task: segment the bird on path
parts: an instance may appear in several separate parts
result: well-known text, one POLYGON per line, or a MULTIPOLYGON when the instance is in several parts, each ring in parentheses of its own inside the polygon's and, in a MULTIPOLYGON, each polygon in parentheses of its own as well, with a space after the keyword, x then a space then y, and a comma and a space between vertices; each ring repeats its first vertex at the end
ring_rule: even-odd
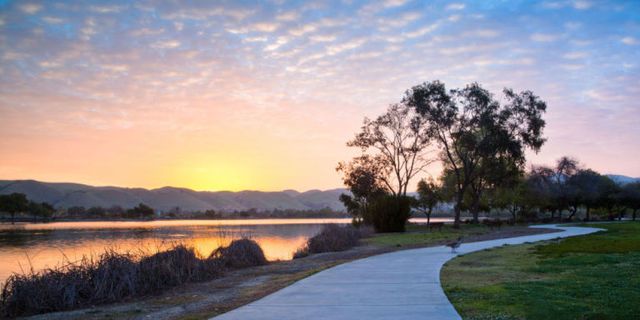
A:
POLYGON ((458 239, 454 241, 448 242, 450 243, 445 244, 445 246, 449 247, 453 250, 450 252, 455 253, 456 253, 456 249, 461 246, 462 241, 462 237, 458 237, 458 239))

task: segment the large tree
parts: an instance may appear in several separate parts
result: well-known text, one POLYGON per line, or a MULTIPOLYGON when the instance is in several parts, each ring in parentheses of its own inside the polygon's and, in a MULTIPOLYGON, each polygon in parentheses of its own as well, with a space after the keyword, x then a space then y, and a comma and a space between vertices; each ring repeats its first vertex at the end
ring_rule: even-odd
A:
POLYGON ((492 167, 497 163, 507 163, 510 167, 521 168, 525 165, 525 149, 529 148, 537 152, 546 140, 542 136, 542 131, 545 125, 542 115, 546 110, 546 103, 530 91, 516 93, 510 89, 503 90, 506 102, 502 104, 495 100, 492 94, 475 82, 461 89, 446 90, 444 83, 433 81, 416 86, 407 91, 402 101, 406 105, 413 108, 427 124, 427 134, 437 142, 441 150, 441 157, 445 170, 450 170, 455 175, 455 216, 454 225, 459 227, 461 209, 466 191, 475 184, 478 190, 485 188, 486 184, 478 181, 494 182, 501 180, 491 176, 492 167))
MULTIPOLYGON (((433 161, 427 156, 430 143, 430 137, 427 133, 427 126, 423 118, 419 116, 410 108, 402 104, 393 104, 381 115, 373 120, 365 118, 361 131, 352 140, 347 143, 348 146, 360 148, 362 152, 377 170, 376 176, 382 186, 392 195, 398 197, 406 196, 408 186, 411 180, 433 161)), ((339 164, 339 169, 346 167, 346 164, 339 164)))
POLYGON ((363 221, 367 223, 371 222, 377 232, 393 232, 404 231, 406 221, 410 215, 411 206, 411 199, 406 195, 410 181, 428 165, 432 162, 428 155, 431 137, 427 134, 426 123, 414 110, 403 104, 395 104, 388 107, 385 113, 373 120, 365 118, 361 131, 346 145, 361 149, 362 155, 347 163, 340 163, 337 169, 344 172, 344 182, 351 190, 353 196, 343 195, 340 199, 351 213, 367 208, 363 211, 363 221), (376 197, 359 197, 354 190, 361 182, 352 178, 353 173, 357 173, 363 178, 370 179, 370 187, 376 197), (379 193, 378 187, 383 189, 379 193), (364 176, 359 174, 367 172, 364 176))

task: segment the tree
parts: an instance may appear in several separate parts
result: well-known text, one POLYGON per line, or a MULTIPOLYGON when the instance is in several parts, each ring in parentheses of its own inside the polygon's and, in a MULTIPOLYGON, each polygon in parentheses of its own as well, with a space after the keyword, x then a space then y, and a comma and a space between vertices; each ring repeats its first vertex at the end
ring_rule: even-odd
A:
MULTIPOLYGON (((450 170, 455 175, 455 216, 454 225, 459 227, 461 208, 467 190, 481 179, 488 181, 499 181, 492 177, 489 169, 496 163, 508 163, 515 168, 522 168, 525 163, 525 149, 529 148, 538 152, 545 140, 542 136, 542 131, 545 125, 542 115, 546 110, 546 103, 529 91, 525 91, 517 94, 510 89, 504 89, 504 93, 507 103, 502 105, 494 99, 492 94, 476 83, 470 84, 464 88, 447 91, 443 83, 435 81, 415 86, 407 91, 402 102, 415 110, 426 123, 427 134, 438 142, 441 152, 441 159, 446 170, 450 170)), ((477 184, 478 190, 484 189, 484 184, 477 184)))
POLYGON ((578 161, 573 158, 564 156, 558 159, 554 171, 552 180, 555 186, 554 200, 556 205, 555 209, 559 210, 559 219, 562 220, 562 210, 569 210, 570 214, 569 218, 573 217, 577 211, 580 202, 578 192, 578 190, 575 185, 571 184, 572 177, 578 173, 581 169, 578 161))
POLYGON ((367 224, 371 225, 373 223, 371 216, 370 206, 374 199, 386 193, 385 189, 381 182, 380 171, 376 162, 372 160, 370 156, 364 155, 353 159, 350 163, 340 163, 336 170, 344 173, 343 180, 344 184, 349 188, 351 195, 341 194, 339 199, 344 204, 346 209, 353 217, 353 225, 367 224))
POLYGON ((433 210, 442 199, 440 188, 433 179, 427 180, 423 179, 418 182, 417 190, 418 196, 413 205, 417 210, 426 215, 427 219, 427 227, 429 227, 431 215, 433 210))
POLYGON ((620 193, 620 199, 623 204, 628 208, 632 210, 632 218, 635 222, 637 213, 640 208, 640 182, 636 182, 634 183, 629 183, 623 186, 622 187, 620 193))
POLYGON ((34 221, 35 221, 37 217, 41 217, 44 219, 48 219, 53 216, 55 212, 55 208, 53 206, 46 202, 39 203, 31 201, 29 201, 28 210, 31 215, 33 215, 34 221))
POLYGON ((404 225, 410 214, 410 200, 406 195, 408 186, 411 180, 428 165, 432 162, 427 156, 430 138, 426 133, 425 123, 413 110, 402 104, 393 104, 385 112, 374 120, 365 118, 361 130, 351 141, 347 142, 347 146, 361 148, 362 155, 354 158, 350 163, 339 163, 337 170, 344 172, 344 183, 352 190, 352 196, 342 195, 341 200, 354 217, 354 222, 372 223, 377 231, 404 231, 404 225), (392 200, 398 202, 391 205, 392 200), (387 194, 392 198, 388 200, 387 194))
MULTIPOLYGON (((606 197, 605 193, 607 184, 607 178, 592 170, 588 169, 583 169, 578 171, 574 175, 570 176, 567 182, 571 187, 570 189, 574 200, 577 204, 585 207, 585 220, 589 221, 591 209, 597 206, 601 202, 602 197, 606 197)), ((577 211, 577 208, 570 213, 569 219, 571 220, 577 211)))
POLYGON ((396 197, 405 196, 410 180, 433 161, 426 156, 427 149, 430 145, 430 138, 426 133, 427 128, 423 119, 415 114, 411 109, 401 104, 392 104, 386 112, 374 120, 365 119, 360 133, 352 140, 347 143, 348 146, 360 148, 364 155, 368 155, 369 161, 375 163, 376 171, 376 177, 389 193, 396 197))
POLYGON ((0 212, 8 212, 11 216, 11 221, 13 225, 15 222, 15 217, 16 213, 24 212, 29 210, 29 202, 25 194, 19 193, 13 193, 8 195, 0 195, 0 212))
POLYGON ((132 216, 138 216, 142 218, 147 218, 151 217, 155 214, 155 210, 152 208, 148 206, 143 203, 140 203, 139 205, 133 208, 128 210, 127 213, 132 216))
POLYGON ((491 203, 493 207, 506 210, 511 214, 513 223, 515 223, 519 213, 524 213, 527 202, 529 196, 528 191, 528 186, 527 181, 524 176, 520 176, 510 184, 501 186, 493 191, 491 199, 491 203))

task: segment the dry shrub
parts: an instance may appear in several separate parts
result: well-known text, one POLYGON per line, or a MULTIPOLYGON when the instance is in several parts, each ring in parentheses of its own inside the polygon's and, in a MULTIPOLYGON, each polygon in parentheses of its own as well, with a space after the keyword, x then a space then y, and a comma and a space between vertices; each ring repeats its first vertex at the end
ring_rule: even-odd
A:
POLYGON ((228 247, 216 249, 209 259, 200 259, 193 248, 178 244, 169 249, 149 256, 142 254, 119 253, 113 250, 108 250, 97 259, 84 258, 78 262, 36 272, 11 275, 4 284, 0 298, 0 316, 9 318, 51 312, 69 310, 94 305, 121 301, 127 298, 159 293, 166 289, 190 282, 210 280, 220 276, 226 268, 240 268, 267 264, 262 250, 256 242, 248 239, 234 240, 228 247))
POLYGON ((314 253, 319 253, 335 251, 344 251, 357 245, 362 236, 360 230, 352 226, 339 226, 335 224, 330 224, 323 227, 323 229, 316 235, 308 239, 308 240, 304 247, 297 250, 294 254, 294 259, 304 257, 314 253))
POLYGON ((228 268, 234 269, 255 266, 265 265, 267 261, 261 248, 254 240, 245 238, 232 241, 228 247, 221 247, 217 249, 210 255, 209 260, 220 261, 221 264, 228 268))

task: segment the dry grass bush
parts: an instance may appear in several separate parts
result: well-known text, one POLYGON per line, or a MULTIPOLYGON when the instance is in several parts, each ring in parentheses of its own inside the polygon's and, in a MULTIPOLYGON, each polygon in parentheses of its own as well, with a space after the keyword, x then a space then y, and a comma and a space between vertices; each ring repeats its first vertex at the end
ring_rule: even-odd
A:
POLYGON ((229 246, 216 249, 208 259, 219 260, 225 267, 234 269, 255 266, 265 265, 267 261, 260 246, 253 240, 244 238, 242 239, 232 241, 229 246))
POLYGON ((194 249, 178 243, 170 248, 151 255, 145 254, 120 253, 113 250, 108 250, 96 259, 86 257, 75 263, 69 263, 63 266, 22 274, 13 274, 4 282, 0 298, 0 316, 9 318, 57 311, 69 310, 93 305, 116 302, 132 297, 159 293, 166 289, 190 282, 204 281, 220 277, 225 270, 267 264, 262 249, 255 241, 247 239, 235 240, 227 247, 217 249, 208 259, 200 259, 194 249))
MULTIPOLYGON (((330 224, 323 227, 323 229, 316 235, 308 239, 307 243, 301 248, 294 253, 294 259, 304 257, 310 254, 337 251, 343 251, 356 246, 363 235, 359 229, 349 225, 347 226, 339 226, 335 224, 330 224)), ((367 232, 363 230, 362 233, 367 232)))

